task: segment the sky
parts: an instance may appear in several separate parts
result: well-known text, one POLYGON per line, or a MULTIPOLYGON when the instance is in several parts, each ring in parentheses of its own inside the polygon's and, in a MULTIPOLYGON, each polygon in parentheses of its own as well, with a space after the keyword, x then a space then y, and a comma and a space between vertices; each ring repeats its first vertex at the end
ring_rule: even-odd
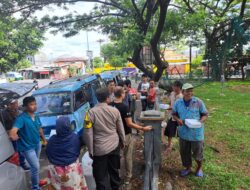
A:
MULTIPOLYGON (((100 56, 100 44, 96 41, 102 38, 106 44, 108 41, 108 36, 104 35, 97 31, 91 31, 87 32, 82 30, 78 35, 68 38, 63 37, 62 32, 55 35, 51 34, 48 30, 45 35, 46 40, 43 42, 44 46, 39 50, 47 55, 48 59, 55 59, 62 56, 64 57, 67 56, 86 57, 87 45, 87 34, 88 32, 89 49, 93 51, 94 56, 100 56)), ((69 10, 67 11, 61 9, 57 7, 46 8, 41 11, 36 12, 35 14, 39 19, 47 14, 51 16, 55 15, 60 16, 65 15, 65 13, 74 12, 82 14, 87 13, 91 10, 95 3, 80 2, 82 3, 77 3, 73 5, 68 6, 69 10)))

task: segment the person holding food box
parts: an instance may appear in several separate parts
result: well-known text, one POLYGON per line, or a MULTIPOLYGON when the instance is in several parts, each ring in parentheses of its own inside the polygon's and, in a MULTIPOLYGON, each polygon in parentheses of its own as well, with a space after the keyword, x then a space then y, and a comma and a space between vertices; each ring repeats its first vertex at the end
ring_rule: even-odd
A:
POLYGON ((204 123, 208 117, 208 113, 204 103, 198 98, 193 96, 193 87, 190 83, 185 83, 182 88, 183 98, 177 100, 174 105, 173 110, 173 118, 177 121, 178 125, 178 131, 180 147, 180 152, 182 163, 185 169, 180 172, 181 176, 186 176, 191 173, 192 161, 192 155, 196 162, 197 166, 195 173, 196 177, 203 177, 204 175, 202 169, 203 154, 204 144, 204 123))

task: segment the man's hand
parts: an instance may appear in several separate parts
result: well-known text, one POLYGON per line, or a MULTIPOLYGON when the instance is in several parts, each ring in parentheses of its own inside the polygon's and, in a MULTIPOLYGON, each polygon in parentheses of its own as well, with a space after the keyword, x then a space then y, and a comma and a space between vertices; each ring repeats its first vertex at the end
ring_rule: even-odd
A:
POLYGON ((12 141, 17 141, 19 138, 19 136, 17 135, 11 135, 9 136, 12 141))
POLYGON ((93 160, 93 155, 89 153, 89 157, 93 160))
POLYGON ((208 116, 206 115, 205 115, 201 117, 200 121, 201 123, 205 123, 206 119, 207 121, 208 116))
POLYGON ((122 143, 120 143, 120 147, 123 151, 126 147, 126 145, 122 143))
POLYGON ((142 127, 142 130, 145 132, 151 131, 153 128, 152 126, 144 126, 146 127, 142 127))
POLYGON ((177 119, 177 122, 179 126, 183 126, 184 124, 184 123, 181 119, 177 119))
POLYGON ((17 135, 18 129, 16 128, 12 128, 9 132, 9 138, 13 141, 17 141, 19 138, 18 133, 17 135))
POLYGON ((43 145, 46 146, 47 146, 48 143, 46 139, 44 142, 43 140, 43 145))

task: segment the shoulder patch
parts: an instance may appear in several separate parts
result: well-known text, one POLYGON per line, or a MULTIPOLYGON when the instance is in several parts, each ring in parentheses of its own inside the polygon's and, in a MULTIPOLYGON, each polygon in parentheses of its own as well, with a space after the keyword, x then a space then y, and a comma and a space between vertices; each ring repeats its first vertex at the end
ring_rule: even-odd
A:
POLYGON ((93 127, 93 123, 89 120, 89 115, 87 111, 84 121, 84 128, 89 129, 93 127))

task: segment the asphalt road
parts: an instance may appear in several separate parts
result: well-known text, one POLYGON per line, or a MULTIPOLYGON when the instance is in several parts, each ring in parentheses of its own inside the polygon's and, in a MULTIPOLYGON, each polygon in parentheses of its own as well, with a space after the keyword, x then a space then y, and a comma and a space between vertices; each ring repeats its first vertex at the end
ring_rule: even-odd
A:
MULTIPOLYGON (((38 86, 39 88, 43 87, 47 85, 51 82, 53 81, 50 79, 39 79, 37 80, 38 82, 38 86)), ((33 80, 30 80, 26 79, 28 80, 15 81, 15 83, 33 83, 33 80)))

